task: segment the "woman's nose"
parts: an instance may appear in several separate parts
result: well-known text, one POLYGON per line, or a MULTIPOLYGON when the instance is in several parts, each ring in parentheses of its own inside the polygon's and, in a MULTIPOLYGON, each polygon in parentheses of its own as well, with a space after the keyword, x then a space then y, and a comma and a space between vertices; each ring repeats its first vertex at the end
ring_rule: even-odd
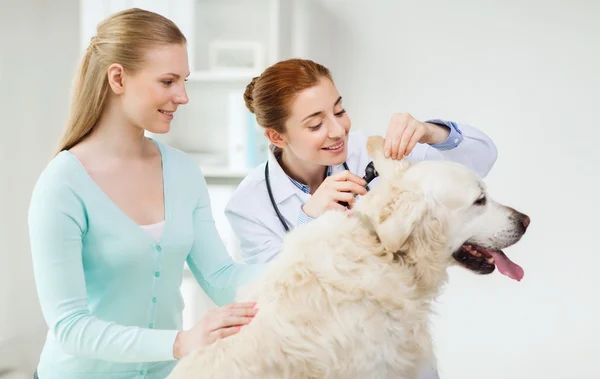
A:
POLYGON ((329 138, 335 139, 336 138, 340 138, 344 136, 346 132, 346 130, 342 124, 337 119, 333 119, 330 124, 329 129, 329 138))
POLYGON ((178 104, 187 104, 189 100, 187 95, 187 91, 184 89, 179 93, 178 93, 176 98, 175 101, 178 104))

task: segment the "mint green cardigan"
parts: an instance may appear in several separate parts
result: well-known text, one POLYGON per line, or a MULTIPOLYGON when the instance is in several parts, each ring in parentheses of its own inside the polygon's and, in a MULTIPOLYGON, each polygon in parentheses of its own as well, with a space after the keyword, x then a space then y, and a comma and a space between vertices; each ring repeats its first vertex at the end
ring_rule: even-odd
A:
POLYGON ((201 287, 218 306, 232 302, 237 288, 253 279, 263 271, 264 265, 237 265, 228 254, 215 227, 205 180, 197 164, 180 151, 154 140, 162 153, 165 207, 165 224, 162 238, 159 243, 117 207, 87 173, 77 158, 66 150, 59 153, 42 172, 34 188, 29 210, 29 229, 35 279, 42 312, 49 329, 38 367, 39 379, 120 378, 165 378, 174 366, 173 345, 177 332, 182 329, 182 312, 184 304, 180 290, 185 260, 201 287))

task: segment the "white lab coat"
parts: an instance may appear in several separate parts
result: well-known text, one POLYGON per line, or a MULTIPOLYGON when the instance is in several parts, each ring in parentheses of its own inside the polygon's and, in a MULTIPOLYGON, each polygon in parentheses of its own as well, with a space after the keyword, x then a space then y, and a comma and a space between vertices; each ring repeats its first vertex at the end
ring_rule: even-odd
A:
MULTIPOLYGON (((251 171, 238 187, 227 204, 225 214, 240 243, 241 256, 246 263, 260 263, 270 261, 278 255, 286 231, 276 214, 268 194, 264 172, 265 162, 251 171)), ((440 150, 425 144, 417 144, 408 157, 414 161, 428 160, 452 160, 466 165, 482 177, 485 177, 496 161, 497 153, 494 143, 484 133, 468 125, 458 124, 464 138, 458 146, 450 150, 440 150)), ((297 225, 302 205, 311 197, 291 182, 271 152, 269 159, 269 175, 274 201, 291 230, 297 225)), ((361 132, 353 132, 349 135, 347 164, 351 172, 362 177, 368 164, 371 160, 366 149, 367 136, 361 132)), ((436 370, 428 367, 423 367, 420 377, 424 379, 437 379, 438 375, 436 370)), ((344 170, 343 164, 332 168, 334 173, 344 170)), ((370 185, 376 185, 376 178, 370 185)))

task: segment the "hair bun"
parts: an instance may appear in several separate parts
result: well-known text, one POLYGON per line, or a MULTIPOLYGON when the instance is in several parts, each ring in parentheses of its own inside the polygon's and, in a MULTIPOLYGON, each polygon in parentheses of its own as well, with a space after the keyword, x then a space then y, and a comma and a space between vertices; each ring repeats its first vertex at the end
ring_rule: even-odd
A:
POLYGON ((257 81, 259 77, 254 77, 251 82, 247 85, 244 95, 244 98, 246 106, 251 113, 254 113, 253 100, 253 92, 256 82, 257 81))

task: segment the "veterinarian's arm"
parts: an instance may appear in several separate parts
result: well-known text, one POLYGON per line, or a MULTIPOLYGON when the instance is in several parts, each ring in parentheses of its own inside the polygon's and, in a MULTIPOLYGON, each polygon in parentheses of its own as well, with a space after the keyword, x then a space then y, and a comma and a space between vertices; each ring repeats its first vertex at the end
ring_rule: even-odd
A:
POLYGON ((66 186, 45 180, 37 183, 32 196, 29 212, 29 230, 34 272, 37 289, 43 315, 54 337, 64 351, 72 355, 116 362, 138 362, 165 361, 173 359, 173 346, 178 330, 156 330, 120 325, 100 319, 91 314, 88 305, 82 258, 82 239, 87 230, 87 218, 79 198, 66 186))
POLYGON ((187 259, 187 263, 199 284, 216 305, 220 306, 234 301, 237 289, 253 280, 264 271, 264 265, 248 265, 236 263, 228 253, 217 231, 211 210, 209 195, 205 181, 202 179, 199 187, 200 195, 198 203, 193 215, 193 219, 195 234, 193 247, 187 259))
POLYGON ((408 156, 420 160, 451 160, 465 165, 473 170, 482 178, 488 174, 496 161, 497 157, 497 150, 493 141, 485 134, 481 131, 468 125, 456 123, 451 121, 435 120, 428 120, 427 123, 442 124, 450 128, 450 133, 447 139, 440 143, 428 145, 429 144, 417 144, 408 156))

